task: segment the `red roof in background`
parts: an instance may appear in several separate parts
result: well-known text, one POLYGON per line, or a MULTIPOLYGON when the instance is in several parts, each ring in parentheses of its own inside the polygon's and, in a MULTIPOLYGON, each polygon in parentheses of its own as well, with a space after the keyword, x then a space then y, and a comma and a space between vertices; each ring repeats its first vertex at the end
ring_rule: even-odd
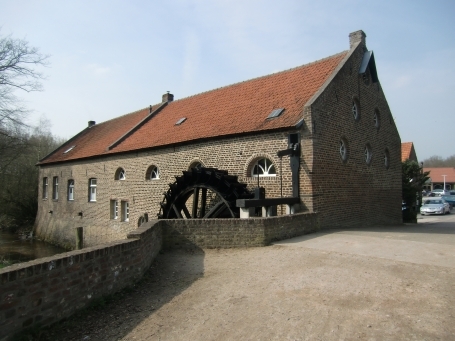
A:
POLYGON ((81 132, 53 153, 41 161, 41 164, 73 160, 88 157, 162 146, 214 137, 279 129, 293 127, 302 117, 302 111, 306 103, 321 87, 347 54, 348 51, 302 66, 281 72, 220 88, 171 102, 150 118, 141 123, 132 133, 122 139, 112 149, 107 148, 134 127, 150 113, 148 108, 98 124, 81 132), (268 115, 276 108, 285 108, 284 112, 277 118, 267 120, 268 115), (176 122, 185 116, 186 121, 176 127, 176 122), (65 154, 63 152, 75 144, 74 149, 65 154))
POLYGON ((446 183, 455 183, 455 168, 449 167, 446 167, 442 168, 424 168, 423 171, 425 172, 430 171, 429 177, 431 178, 431 182, 434 183, 444 183, 444 179, 443 175, 446 175, 445 180, 446 183))
POLYGON ((401 145, 401 161, 403 162, 409 159, 410 160, 412 160, 417 161, 417 157, 414 149, 413 142, 403 142, 401 145))

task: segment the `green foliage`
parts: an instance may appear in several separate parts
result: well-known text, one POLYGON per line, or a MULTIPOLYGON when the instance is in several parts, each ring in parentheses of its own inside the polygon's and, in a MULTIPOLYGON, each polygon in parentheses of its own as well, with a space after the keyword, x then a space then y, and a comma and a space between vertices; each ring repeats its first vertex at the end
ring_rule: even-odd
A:
POLYGON ((439 167, 455 167, 455 155, 451 155, 453 156, 450 156, 445 159, 439 156, 432 156, 429 158, 425 160, 423 160, 423 164, 425 168, 432 167, 436 168, 439 167))
POLYGON ((407 160, 402 163, 402 198, 408 208, 409 208, 404 215, 402 220, 409 222, 416 222, 416 215, 419 208, 416 206, 416 202, 420 197, 423 187, 425 183, 429 178, 429 172, 423 172, 423 170, 420 166, 416 161, 407 160))

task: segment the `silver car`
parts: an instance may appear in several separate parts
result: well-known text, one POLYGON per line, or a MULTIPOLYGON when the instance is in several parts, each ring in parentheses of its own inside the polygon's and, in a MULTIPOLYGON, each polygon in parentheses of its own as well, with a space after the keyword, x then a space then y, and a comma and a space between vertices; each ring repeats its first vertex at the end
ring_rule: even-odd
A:
POLYGON ((441 199, 427 199, 423 201, 423 205, 421 206, 420 211, 421 215, 432 214, 443 214, 450 213, 450 205, 445 200, 441 199))

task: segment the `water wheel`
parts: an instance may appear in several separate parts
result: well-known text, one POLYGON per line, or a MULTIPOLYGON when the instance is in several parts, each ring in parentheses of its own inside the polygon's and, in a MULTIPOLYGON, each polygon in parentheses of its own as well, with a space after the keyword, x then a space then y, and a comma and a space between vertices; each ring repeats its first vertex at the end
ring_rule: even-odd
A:
POLYGON ((237 176, 229 175, 227 171, 203 167, 201 168, 193 168, 189 171, 184 171, 182 176, 176 176, 175 182, 169 185, 169 190, 165 193, 158 216, 159 218, 170 219, 223 218, 239 218, 239 208, 236 207, 236 200, 243 198, 251 198, 252 194, 247 190, 246 185, 237 181, 237 176))

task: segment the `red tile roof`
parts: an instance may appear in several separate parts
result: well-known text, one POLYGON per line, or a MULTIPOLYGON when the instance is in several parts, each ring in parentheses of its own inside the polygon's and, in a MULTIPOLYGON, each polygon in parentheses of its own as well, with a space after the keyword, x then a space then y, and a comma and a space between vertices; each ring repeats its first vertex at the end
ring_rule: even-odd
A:
POLYGON ((216 89, 169 103, 151 118, 138 125, 149 113, 148 108, 98 124, 81 132, 53 153, 42 160, 41 164, 66 161, 95 156, 182 143, 201 139, 294 127, 301 117, 304 106, 320 88, 347 55, 346 51, 336 55, 292 69, 243 82, 216 89), (266 119, 273 109, 284 108, 284 112, 279 117, 272 119, 266 119), (186 118, 185 122, 178 126, 174 124, 182 117, 186 118), (64 155, 64 151, 74 144, 74 149, 64 155), (124 135, 134 128, 133 132, 124 137, 124 135))
POLYGON ((417 157, 414 149, 413 142, 403 142, 401 145, 401 158, 402 162, 403 162, 409 159, 410 160, 412 160, 417 161, 417 157))
POLYGON ((446 183, 455 183, 455 168, 450 167, 438 168, 425 168, 424 166, 424 172, 430 171, 429 177, 431 178, 431 182, 434 183, 444 183, 444 179, 443 175, 446 175, 445 180, 446 183))

